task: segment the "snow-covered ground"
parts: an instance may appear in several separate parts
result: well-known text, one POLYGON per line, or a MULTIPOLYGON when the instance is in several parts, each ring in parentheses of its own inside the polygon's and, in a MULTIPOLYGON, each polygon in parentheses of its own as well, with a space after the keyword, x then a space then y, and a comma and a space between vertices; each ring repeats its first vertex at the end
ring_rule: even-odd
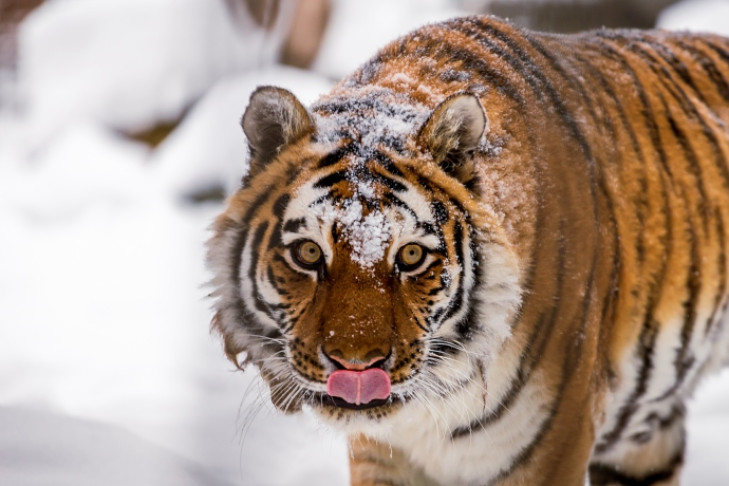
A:
MULTIPOLYGON (((262 83, 289 87, 307 103, 386 41, 427 20, 443 19, 457 13, 446 0, 379 2, 342 1, 335 6, 332 26, 312 73, 274 65, 276 38, 264 35, 248 22, 242 32, 232 27, 221 0, 55 0, 29 18, 21 31, 21 87, 27 111, 0 116, 0 484, 13 486, 88 485, 346 485, 346 450, 342 439, 306 416, 282 417, 265 401, 265 391, 253 370, 240 374, 224 359, 217 339, 208 333, 209 311, 204 284, 209 277, 202 263, 208 224, 221 207, 218 203, 192 205, 186 201, 189 193, 219 185, 233 188, 245 167, 245 146, 237 123, 251 89, 262 83), (116 130, 147 126, 153 120, 176 117, 188 101, 200 99, 177 130, 154 151, 120 136, 116 130)), ((729 431, 729 371, 708 382, 690 408, 689 441, 685 485, 729 485, 729 463, 726 459, 729 431)), ((704 11, 688 8, 696 19, 704 11)))

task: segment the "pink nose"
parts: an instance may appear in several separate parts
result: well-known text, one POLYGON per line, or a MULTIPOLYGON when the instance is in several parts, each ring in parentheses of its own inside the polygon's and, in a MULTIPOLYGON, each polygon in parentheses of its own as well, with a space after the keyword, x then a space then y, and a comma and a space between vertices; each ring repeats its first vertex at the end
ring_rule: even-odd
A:
POLYGON ((377 368, 372 368, 361 371, 343 370, 334 371, 329 377, 327 381, 327 393, 331 396, 340 398, 351 404, 358 405, 366 404, 374 400, 388 398, 391 391, 391 384, 389 376, 384 370, 377 368))
POLYGON ((327 355, 331 360, 337 363, 346 370, 363 371, 373 366, 379 362, 385 360, 383 353, 375 352, 369 354, 375 356, 369 359, 368 361, 351 361, 337 355, 337 350, 332 353, 327 355))

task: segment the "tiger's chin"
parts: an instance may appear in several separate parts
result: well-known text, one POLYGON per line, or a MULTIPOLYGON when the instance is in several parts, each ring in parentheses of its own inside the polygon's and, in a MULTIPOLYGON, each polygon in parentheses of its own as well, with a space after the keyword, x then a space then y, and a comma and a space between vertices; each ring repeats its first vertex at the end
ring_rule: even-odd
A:
POLYGON ((348 432, 360 432, 365 429, 370 429, 374 426, 385 425, 406 405, 406 401, 394 395, 387 398, 374 400, 365 404, 353 404, 339 398, 324 394, 320 394, 306 404, 308 408, 325 423, 334 428, 348 432))

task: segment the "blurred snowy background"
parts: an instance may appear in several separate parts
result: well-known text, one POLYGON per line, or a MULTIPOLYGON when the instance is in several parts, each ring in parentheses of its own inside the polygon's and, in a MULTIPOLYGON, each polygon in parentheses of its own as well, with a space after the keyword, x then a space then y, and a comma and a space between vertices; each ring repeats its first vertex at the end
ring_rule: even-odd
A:
MULTIPOLYGON (((208 333, 209 312, 204 283, 209 277, 202 263, 207 226, 245 170, 246 148, 238 122, 251 91, 261 83, 288 87, 308 104, 391 39, 421 24, 462 14, 494 12, 530 27, 568 31, 600 25, 681 28, 729 32, 729 2, 714 0, 674 1, 586 0, 396 0, 0 0, 0 485, 346 485, 346 450, 341 438, 320 427, 309 417, 282 417, 259 397, 263 392, 254 372, 239 373, 224 359, 218 341, 208 333)), ((705 385, 690 409, 688 462, 685 485, 729 485, 729 373, 724 373, 705 385)))

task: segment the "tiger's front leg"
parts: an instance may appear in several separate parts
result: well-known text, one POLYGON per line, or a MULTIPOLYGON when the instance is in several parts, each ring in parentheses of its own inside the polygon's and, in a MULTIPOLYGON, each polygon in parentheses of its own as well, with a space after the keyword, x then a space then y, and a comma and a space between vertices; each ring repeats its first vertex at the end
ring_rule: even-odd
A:
MULTIPOLYGON (((685 444, 685 416, 683 404, 679 403, 672 408, 672 412, 664 417, 652 412, 644 418, 632 425, 623 437, 611 444, 603 445, 602 449, 608 448, 593 457, 590 467, 591 486, 643 485, 648 486, 678 486, 680 482, 681 467, 683 463, 685 444)), ((597 451, 602 448, 598 444, 597 451)))
POLYGON ((361 435, 349 438, 351 486, 438 486, 436 482, 426 476, 422 470, 410 462, 404 452, 389 445, 380 443, 361 435))

